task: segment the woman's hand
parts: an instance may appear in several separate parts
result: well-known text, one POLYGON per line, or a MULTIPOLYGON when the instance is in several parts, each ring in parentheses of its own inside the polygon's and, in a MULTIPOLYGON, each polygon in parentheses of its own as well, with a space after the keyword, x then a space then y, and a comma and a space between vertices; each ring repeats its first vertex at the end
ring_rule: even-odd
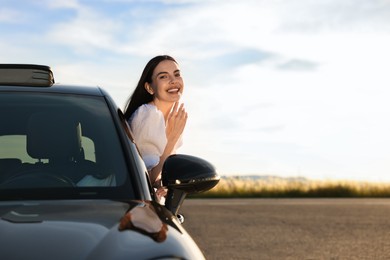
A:
POLYGON ((157 188, 156 193, 157 196, 160 200, 163 196, 164 198, 167 194, 167 190, 166 188, 161 186, 162 187, 157 188))
POLYGON ((175 146, 180 137, 184 130, 188 116, 183 104, 179 105, 176 101, 173 107, 167 118, 166 126, 166 130, 167 144, 162 155, 160 156, 160 160, 158 165, 153 168, 149 173, 152 184, 161 178, 161 173, 163 165, 166 159, 174 152, 175 146))
POLYGON ((171 112, 169 114, 167 119, 166 128, 166 134, 168 142, 168 143, 171 142, 174 146, 178 140, 183 132, 185 127, 188 116, 188 115, 184 108, 184 104, 181 104, 179 108, 178 106, 179 106, 178 102, 175 102, 171 112))

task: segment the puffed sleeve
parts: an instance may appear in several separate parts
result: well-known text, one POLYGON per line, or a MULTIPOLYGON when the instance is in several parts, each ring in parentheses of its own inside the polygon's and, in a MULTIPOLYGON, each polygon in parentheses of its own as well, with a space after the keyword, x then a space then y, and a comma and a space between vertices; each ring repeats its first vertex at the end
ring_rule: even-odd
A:
POLYGON ((167 142, 165 130, 165 124, 163 115, 154 105, 145 104, 138 108, 131 118, 129 124, 131 128, 133 135, 135 141, 138 147, 142 157, 148 170, 150 170, 154 167, 159 163, 160 157, 163 153, 167 142))

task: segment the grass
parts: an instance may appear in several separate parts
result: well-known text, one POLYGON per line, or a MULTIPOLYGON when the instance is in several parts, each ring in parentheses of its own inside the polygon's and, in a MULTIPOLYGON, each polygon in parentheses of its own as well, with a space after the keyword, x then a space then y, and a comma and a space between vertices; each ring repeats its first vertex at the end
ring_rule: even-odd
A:
POLYGON ((235 177, 225 177, 220 180, 218 185, 209 191, 188 196, 194 198, 390 198, 390 183, 377 183, 369 182, 347 181, 318 181, 302 179, 286 179, 275 177, 271 177, 264 179, 254 179, 235 177))

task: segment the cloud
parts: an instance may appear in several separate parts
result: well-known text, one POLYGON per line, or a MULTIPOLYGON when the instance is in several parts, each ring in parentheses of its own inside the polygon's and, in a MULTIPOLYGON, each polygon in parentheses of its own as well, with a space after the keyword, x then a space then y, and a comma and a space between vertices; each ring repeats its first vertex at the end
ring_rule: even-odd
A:
POLYGON ((81 8, 83 8, 82 7, 78 0, 41 0, 42 6, 43 6, 55 9, 73 9, 77 10, 81 8))
POLYGON ((256 63, 254 64, 258 64, 271 58, 275 55, 274 54, 269 52, 253 49, 242 48, 242 49, 229 52, 219 56, 214 59, 213 60, 220 65, 222 65, 223 69, 230 68, 236 68, 240 66, 256 63))
POLYGON ((152 1, 142 5, 140 1, 100 1, 107 10, 98 5, 87 2, 55 0, 56 1, 44 1, 40 6, 52 9, 73 9, 74 15, 51 23, 51 28, 47 33, 47 40, 57 44, 61 44, 79 54, 89 54, 103 51, 117 55, 140 56, 149 57, 154 54, 165 53, 172 53, 185 60, 210 60, 217 58, 227 57, 233 53, 239 53, 243 49, 278 55, 287 59, 306 60, 316 63, 315 55, 319 53, 315 46, 319 46, 316 41, 311 38, 310 34, 324 32, 328 30, 345 32, 349 28, 357 29, 369 19, 381 26, 388 24, 388 3, 375 1, 365 5, 362 1, 345 1, 341 4, 337 1, 327 1, 314 4, 310 1, 303 0, 298 2, 280 1, 276 3, 248 0, 242 2, 226 1, 152 1), (304 39, 308 40, 306 45, 298 46, 304 39), (151 9, 158 6, 160 10, 151 9), (312 26, 311 30, 306 28, 312 26))
POLYGON ((284 70, 298 70, 302 71, 315 70, 319 65, 320 64, 316 63, 310 61, 297 59, 293 59, 278 65, 278 68, 284 70))
POLYGON ((286 126, 284 125, 278 124, 280 125, 273 125, 259 128, 255 131, 258 132, 273 133, 278 132, 284 130, 286 126))
POLYGON ((15 24, 20 23, 20 17, 23 17, 20 12, 14 9, 8 8, 0 8, 0 23, 4 23, 15 24))
POLYGON ((60 21, 54 24, 48 32, 46 37, 48 41, 71 48, 77 53, 90 54, 95 54, 97 51, 108 50, 115 52, 115 34, 119 32, 119 28, 117 27, 115 22, 103 16, 86 6, 82 6, 75 3, 71 5, 53 5, 53 7, 70 7, 75 8, 76 14, 75 16, 70 18, 70 20, 60 21))
MULTIPOLYGON (((159 52, 174 50, 178 55, 186 58, 197 59, 210 58, 223 55, 229 52, 233 52, 238 49, 234 42, 236 41, 234 35, 248 29, 245 21, 238 21, 238 26, 234 23, 228 24, 232 17, 239 16, 248 11, 251 7, 240 10, 242 5, 236 5, 229 3, 203 2, 195 4, 178 6, 177 8, 162 8, 157 12, 151 12, 131 2, 121 10, 108 16, 101 13, 92 6, 72 4, 78 14, 75 18, 54 25, 49 35, 52 39, 80 50, 90 50, 95 48, 106 49, 112 52, 130 55, 148 55, 159 52), (126 13, 130 18, 125 18, 126 13)), ((57 2, 52 7, 68 7, 57 2)), ((246 39, 249 44, 251 39, 246 39)), ((251 17, 250 13, 245 17, 251 17)))
MULTIPOLYGON (((368 4, 366 8, 362 3, 354 7, 349 1, 339 7, 339 1, 329 1, 315 5, 305 0, 294 3, 287 1, 281 1, 274 3, 247 0, 243 2, 225 1, 181 1, 176 5, 171 1, 153 1, 153 5, 149 4, 142 5, 137 1, 115 1, 111 3, 107 12, 87 2, 81 4, 75 0, 70 2, 57 0, 50 4, 50 8, 73 8, 76 13, 74 18, 54 24, 48 35, 48 39, 68 47, 78 53, 93 53, 97 51, 103 51, 116 55, 139 56, 149 57, 161 53, 172 53, 183 60, 202 61, 227 58, 234 53, 245 55, 242 49, 265 54, 270 53, 293 61, 280 67, 285 68, 310 68, 309 61, 313 65, 322 61, 323 56, 318 50, 318 41, 325 39, 313 38, 313 33, 327 32, 327 28, 332 27, 332 32, 336 31, 345 32, 343 28, 358 27, 360 17, 353 14, 353 10, 359 9, 361 14, 370 14, 370 9, 377 10, 379 5, 368 4), (156 3, 160 3, 158 12, 149 9, 156 8, 156 3), (353 23, 347 19, 351 16, 355 17, 353 23), (333 23, 341 27, 333 28, 333 23), (314 26, 308 30, 306 26, 314 26)), ((384 15, 387 13, 382 10, 379 21, 385 21, 384 15)), ((240 55, 230 56, 235 59, 240 55)))

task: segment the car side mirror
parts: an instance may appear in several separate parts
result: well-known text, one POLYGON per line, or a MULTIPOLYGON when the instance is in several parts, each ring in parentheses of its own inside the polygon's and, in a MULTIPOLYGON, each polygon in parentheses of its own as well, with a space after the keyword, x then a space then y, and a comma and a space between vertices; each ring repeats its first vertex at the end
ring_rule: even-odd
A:
POLYGON ((188 155, 176 154, 177 155, 172 155, 167 158, 163 166, 162 173, 162 185, 168 188, 168 193, 166 198, 165 207, 175 215, 177 215, 178 211, 184 200, 187 194, 190 194, 208 191, 219 183, 220 177, 217 173, 213 165, 206 161, 200 158, 188 155))

